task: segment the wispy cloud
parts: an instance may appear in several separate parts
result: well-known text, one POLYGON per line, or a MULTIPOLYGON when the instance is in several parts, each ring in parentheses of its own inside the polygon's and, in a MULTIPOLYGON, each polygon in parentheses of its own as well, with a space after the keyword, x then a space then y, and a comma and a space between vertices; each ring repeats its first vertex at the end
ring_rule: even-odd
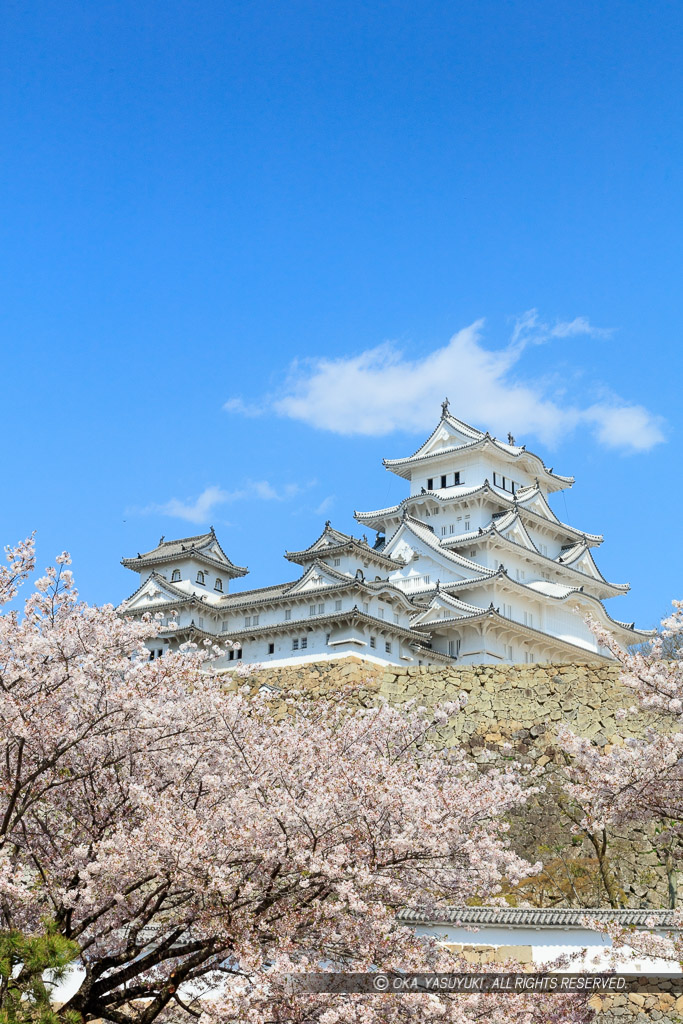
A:
POLYGON ((615 331, 611 328, 598 328, 591 324, 587 318, 579 316, 570 321, 561 321, 557 322, 551 327, 549 332, 551 337, 560 338, 565 338, 586 335, 593 338, 609 338, 615 331))
POLYGON ((173 498, 162 504, 152 504, 140 510, 141 514, 159 514, 188 521, 197 524, 207 522, 215 508, 234 499, 234 494, 226 491, 216 486, 209 486, 197 498, 184 500, 173 498))
POLYGON ((520 352, 529 345, 537 345, 542 344, 552 339, 565 339, 585 336, 597 339, 608 339, 614 332, 613 328, 604 328, 593 325, 588 318, 581 316, 576 317, 570 321, 557 320, 552 324, 546 322, 541 319, 536 309, 531 309, 515 319, 509 347, 520 352))
POLYGON ((333 495, 326 496, 314 510, 314 514, 320 516, 324 515, 331 510, 335 503, 335 499, 333 495))
MULTIPOLYGON (((646 451, 664 440, 661 418, 643 407, 611 394, 587 405, 554 393, 549 383, 521 377, 519 362, 528 346, 586 336, 597 339, 609 337, 610 329, 594 327, 585 316, 549 324, 542 321, 533 309, 515 321, 509 343, 501 349, 487 349, 482 342, 483 323, 482 319, 456 333, 446 345, 418 359, 412 359, 400 348, 389 342, 351 357, 335 359, 321 358, 292 365, 288 380, 268 405, 276 414, 342 435, 384 436, 398 429, 419 433, 432 428, 441 400, 448 394, 454 414, 472 424, 485 426, 501 437, 510 431, 520 439, 533 435, 549 446, 581 425, 589 426, 600 444, 627 452, 646 451)), ((236 412, 235 398, 226 404, 236 412)))
POLYGON ((266 411, 263 405, 245 403, 240 397, 235 397, 228 399, 223 406, 224 411, 237 413, 249 417, 257 417, 261 415, 266 411))
POLYGON ((277 487, 266 480, 261 481, 249 481, 241 488, 229 491, 214 485, 206 487, 196 498, 179 499, 174 497, 163 503, 150 504, 142 508, 126 510, 130 514, 138 514, 142 515, 155 514, 181 519, 196 524, 208 523, 216 509, 227 504, 248 498, 256 498, 266 501, 286 501, 296 496, 302 489, 302 485, 294 482, 277 487))

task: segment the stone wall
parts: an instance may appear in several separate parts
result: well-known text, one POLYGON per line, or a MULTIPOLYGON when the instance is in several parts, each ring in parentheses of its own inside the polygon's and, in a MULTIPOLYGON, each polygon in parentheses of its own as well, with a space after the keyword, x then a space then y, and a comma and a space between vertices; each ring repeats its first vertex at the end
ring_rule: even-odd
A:
MULTIPOLYGON (((616 721, 615 712, 634 703, 633 695, 619 683, 617 666, 586 664, 562 665, 542 664, 493 666, 485 664, 459 667, 421 666, 402 669, 395 666, 381 667, 351 657, 342 660, 258 669, 252 677, 261 685, 266 684, 284 691, 301 690, 320 697, 359 687, 359 698, 383 696, 395 704, 414 699, 429 706, 451 699, 463 692, 467 693, 468 705, 455 721, 451 742, 460 742, 475 751, 512 739, 520 752, 538 748, 542 737, 552 735, 553 725, 563 720, 571 723, 577 732, 604 746, 624 731, 625 723, 616 721)), ((642 716, 628 716, 627 727, 636 732, 641 731, 647 719, 642 716)))

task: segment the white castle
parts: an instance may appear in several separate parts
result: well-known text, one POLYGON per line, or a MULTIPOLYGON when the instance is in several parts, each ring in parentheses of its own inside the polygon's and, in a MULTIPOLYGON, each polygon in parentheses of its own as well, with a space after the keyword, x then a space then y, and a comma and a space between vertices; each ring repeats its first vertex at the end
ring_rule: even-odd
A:
POLYGON ((353 514, 363 527, 376 533, 374 544, 334 529, 328 520, 321 535, 307 549, 284 554, 304 570, 296 581, 229 593, 229 581, 247 575, 248 569, 233 564, 222 549, 212 527, 208 533, 172 541, 161 540, 156 548, 121 563, 140 575, 140 586, 120 607, 124 615, 160 614, 164 626, 174 620, 175 626, 152 644, 151 658, 162 655, 165 648, 189 640, 227 642, 226 667, 234 663, 276 664, 338 658, 353 654, 372 661, 398 665, 594 661, 610 657, 585 623, 588 615, 607 628, 624 647, 645 640, 653 634, 609 617, 602 600, 627 592, 630 586, 608 582, 598 570, 591 551, 604 539, 561 522, 548 504, 549 494, 572 486, 573 478, 559 475, 509 435, 507 444, 453 417, 446 399, 437 428, 412 456, 384 461, 385 468, 410 482, 410 494, 397 506, 353 514))

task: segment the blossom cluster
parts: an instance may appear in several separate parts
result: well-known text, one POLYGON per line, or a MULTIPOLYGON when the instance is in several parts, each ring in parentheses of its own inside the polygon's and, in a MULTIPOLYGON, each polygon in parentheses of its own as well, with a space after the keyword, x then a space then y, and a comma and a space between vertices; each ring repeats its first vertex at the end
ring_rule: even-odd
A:
MULTIPOLYGON (((112 606, 94 608, 79 601, 65 554, 37 582, 21 614, 0 614, 0 910, 4 928, 39 934, 46 917, 79 948, 85 979, 63 1010, 91 1019, 149 1024, 161 1015, 205 1017, 223 1021, 386 1022, 436 1020, 459 1024, 486 1016, 493 1022, 561 1024, 590 1019, 586 1003, 573 997, 420 995, 349 997, 289 994, 284 979, 289 972, 329 970, 453 970, 462 965, 445 948, 396 924, 397 908, 485 900, 536 870, 509 848, 505 815, 528 798, 522 774, 516 764, 479 771, 457 748, 441 752, 432 740, 458 706, 431 713, 422 707, 351 709, 342 701, 294 700, 283 708, 243 680, 243 692, 229 692, 206 651, 188 645, 150 661, 146 645, 161 629, 156 621, 123 619, 112 606)), ((10 552, 10 567, 0 573, 5 600, 34 567, 31 541, 10 552)))

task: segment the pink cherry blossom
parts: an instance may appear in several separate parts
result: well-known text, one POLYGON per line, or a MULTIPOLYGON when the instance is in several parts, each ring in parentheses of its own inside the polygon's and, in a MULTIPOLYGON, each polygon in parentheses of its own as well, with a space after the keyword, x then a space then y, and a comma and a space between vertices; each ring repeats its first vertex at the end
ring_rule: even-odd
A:
MULTIPOLYGON (((205 1016, 220 1022, 449 1022, 457 1024, 486 1018, 494 1024, 567 1024, 591 1019, 584 999, 560 997, 292 995, 285 983, 286 974, 307 971, 454 969, 466 966, 433 940, 419 938, 395 922, 398 908, 495 898, 504 879, 519 880, 535 870, 509 849, 504 816, 528 797, 518 764, 479 771, 458 748, 440 752, 433 740, 456 704, 438 714, 383 705, 354 711, 342 700, 313 702, 300 695, 288 705, 258 693, 257 673, 235 695, 212 670, 212 651, 187 647, 150 662, 145 644, 161 628, 157 622, 122 619, 111 605, 96 609, 80 602, 63 554, 27 599, 22 614, 0 614, 0 722, 3 748, 0 769, 0 910, 4 927, 39 934, 47 917, 79 945, 86 979, 61 1011, 123 1024, 205 1016)), ((0 569, 0 588, 6 602, 34 567, 33 546, 29 540, 8 553, 9 568, 0 569)))

